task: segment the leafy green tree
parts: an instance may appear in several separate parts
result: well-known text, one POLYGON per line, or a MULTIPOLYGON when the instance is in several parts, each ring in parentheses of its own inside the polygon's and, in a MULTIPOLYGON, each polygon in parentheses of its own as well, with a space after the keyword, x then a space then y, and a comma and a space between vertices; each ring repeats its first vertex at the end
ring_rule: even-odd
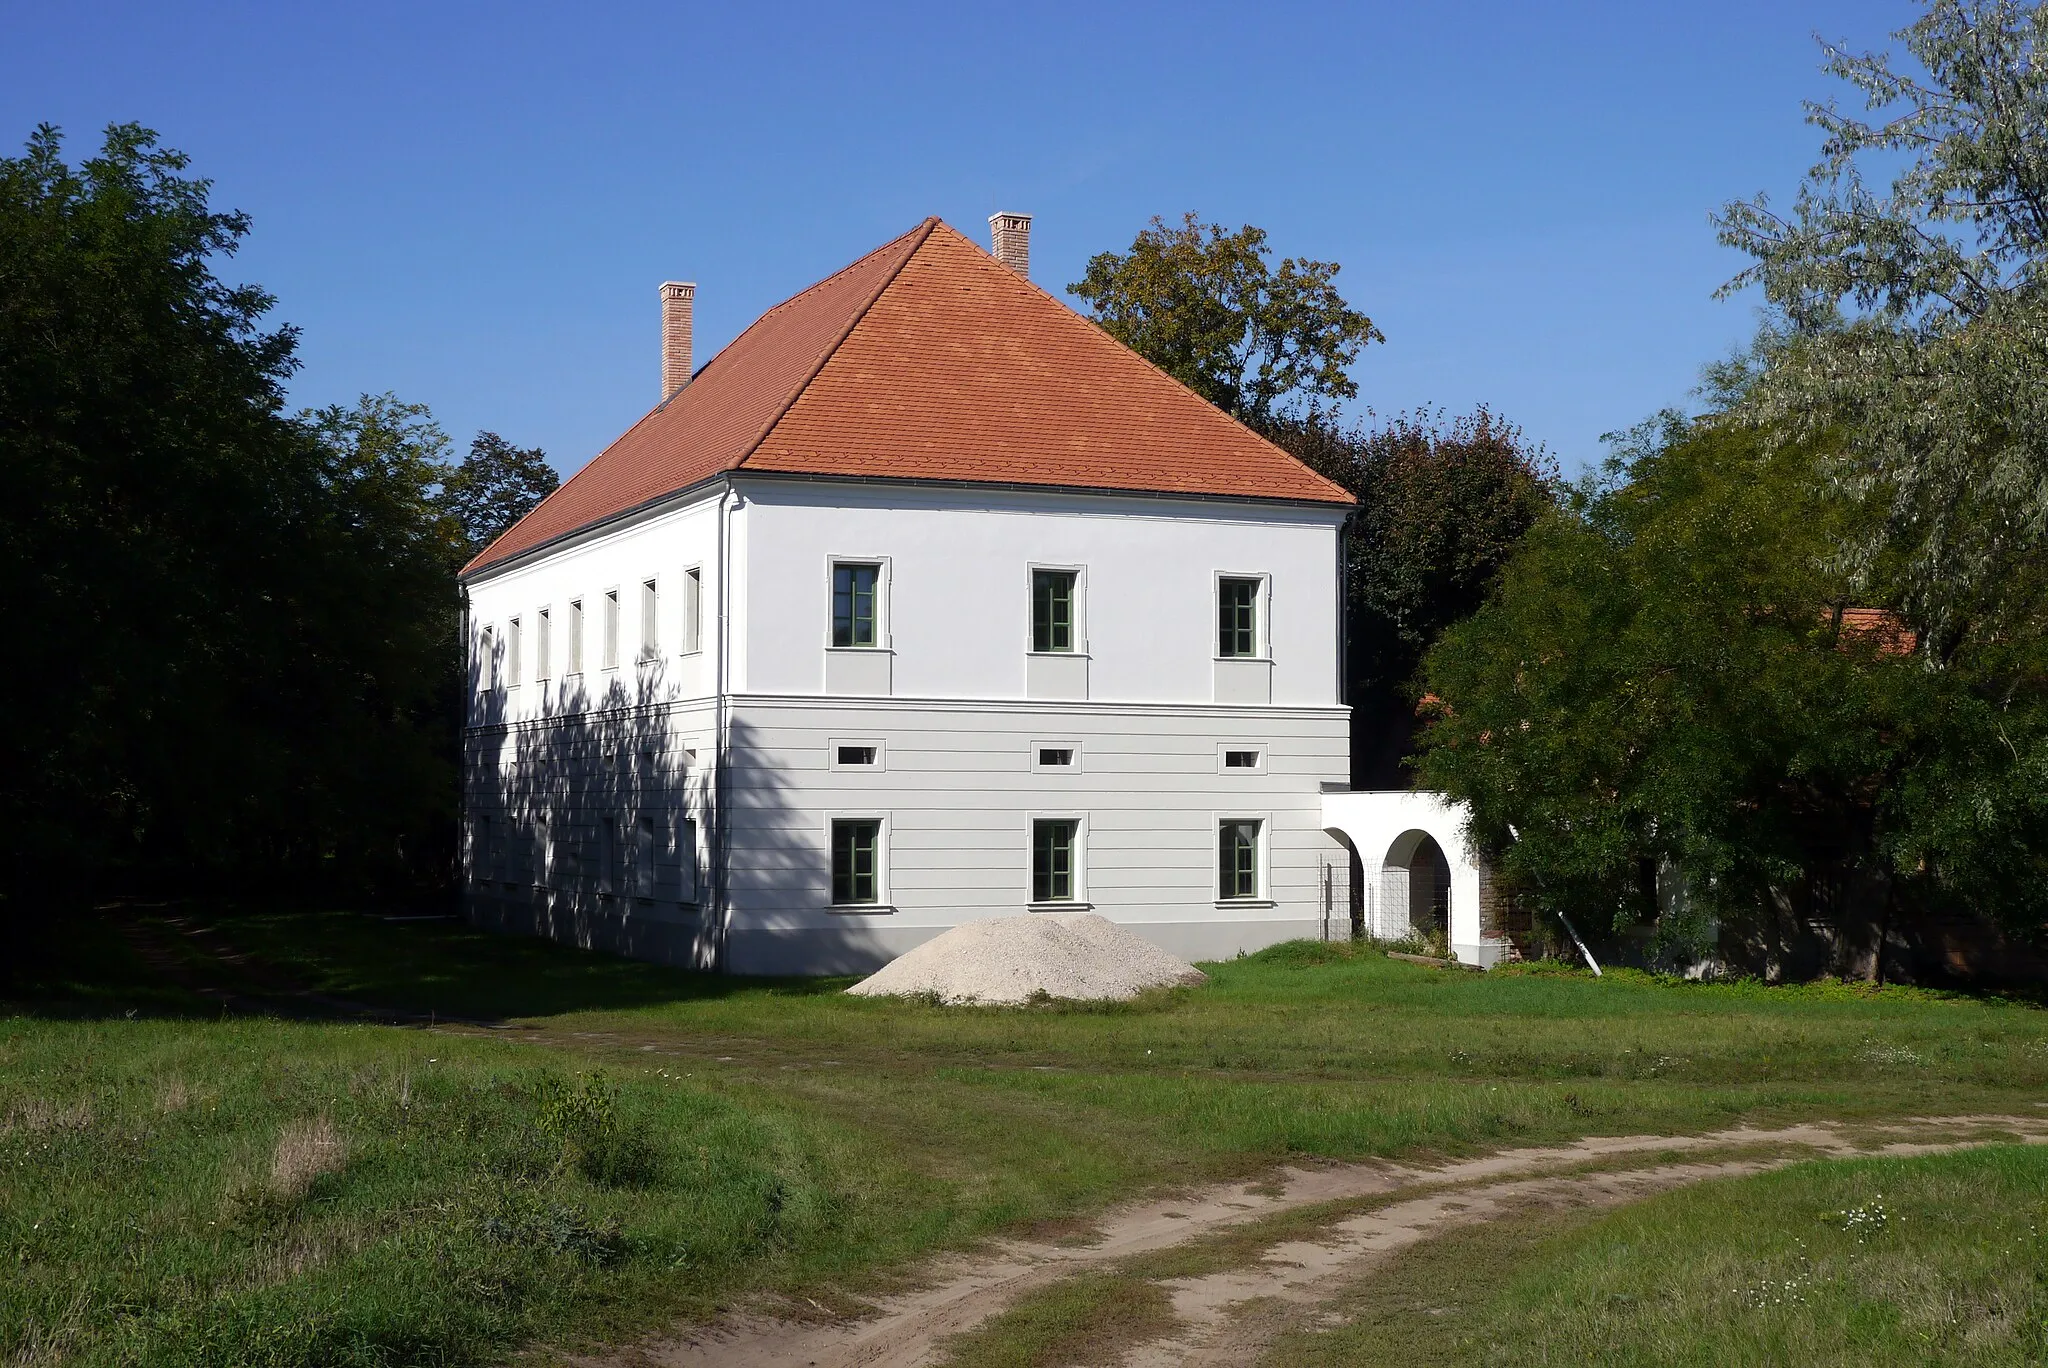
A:
POLYGON ((1125 253, 1103 252, 1090 259, 1083 279, 1067 288, 1090 305, 1096 320, 1107 332, 1219 407, 1258 428, 1295 400, 1313 409, 1328 401, 1357 395, 1347 370, 1368 343, 1385 339, 1369 318, 1348 305, 1335 289, 1338 264, 1289 257, 1272 269, 1264 230, 1248 225, 1232 231, 1201 223, 1192 211, 1175 227, 1156 216, 1125 253))
POLYGON ((1381 425, 1344 428, 1320 413, 1270 422, 1266 435, 1357 496, 1360 506, 1346 527, 1346 638, 1349 702, 1354 710, 1352 780, 1358 786, 1403 787, 1413 779, 1403 765, 1413 751, 1417 670, 1424 654, 1447 627, 1475 613, 1523 536, 1556 499, 1557 471, 1546 450, 1483 405, 1471 414, 1448 420, 1442 412, 1399 415, 1381 425))
MULTIPOLYGON (((1535 904, 1617 928, 1652 911, 1646 872, 1666 862, 1685 873, 1699 910, 1755 928, 1774 894, 1815 876, 1885 889, 1891 907, 1953 902, 2031 929, 2048 909, 2041 852, 2048 849, 2048 800, 2037 780, 2048 751, 2048 704, 2039 688, 1991 701, 1962 670, 1928 670, 1901 624, 1852 613, 1860 591, 1832 555, 1880 517, 1821 476, 1831 452, 1769 440, 1735 421, 1666 419, 1531 531, 1487 605, 1445 634, 1424 665, 1437 704, 1421 766, 1424 780, 1471 804, 1474 835, 1497 855, 1504 876, 1535 904)), ((1664 927, 1678 949, 1697 954, 1698 923, 1664 927)))
POLYGON ((1827 432, 1840 440, 1830 474, 1853 495, 1876 499, 1884 511, 1845 550, 1844 564, 1867 586, 1894 572, 1936 662, 1948 660, 1972 638, 1988 641, 2041 633, 2048 601, 2048 360, 2048 11, 2016 0, 1930 0, 1921 18, 1896 35, 1910 61, 1827 46, 1826 70, 1849 83, 1876 117, 1858 118, 1830 104, 1808 104, 1808 118, 1822 133, 1822 155, 1787 214, 1763 196, 1727 204, 1719 217, 1721 239, 1755 258, 1726 290, 1759 284, 1775 316, 1746 365, 1728 378, 1763 429, 1806 443, 1827 432), (1889 177, 1889 185, 1866 181, 1865 168, 1889 177))
POLYGON ((472 553, 480 552, 557 488, 560 481, 541 448, 518 448, 499 435, 488 431, 478 433, 461 463, 446 475, 441 503, 460 522, 472 553))
POLYGON ((397 408, 372 400, 370 416, 330 410, 301 422, 285 415, 283 384, 295 366, 293 330, 263 323, 274 301, 257 288, 224 284, 213 273, 249 229, 246 218, 209 207, 208 185, 145 129, 113 126, 98 155, 71 167, 54 128, 38 128, 20 157, 0 160, 0 552, 0 623, 18 664, 4 675, 10 725, 0 735, 0 904, 11 910, 77 900, 113 884, 252 880, 417 869, 447 832, 452 804, 453 571, 463 550, 459 527, 434 504, 439 452, 368 439, 397 408))

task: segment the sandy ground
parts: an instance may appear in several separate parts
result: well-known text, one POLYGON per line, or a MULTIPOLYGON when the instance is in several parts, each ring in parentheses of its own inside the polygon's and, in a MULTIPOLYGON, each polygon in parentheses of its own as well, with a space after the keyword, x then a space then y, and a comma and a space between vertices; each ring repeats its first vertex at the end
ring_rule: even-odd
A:
POLYGON ((1917 1119, 1851 1128, 1814 1124, 1768 1129, 1739 1128, 1695 1137, 1645 1136, 1594 1138, 1563 1146, 1517 1149, 1432 1167, 1366 1164, 1283 1170, 1269 1182, 1221 1187, 1110 1211, 1096 1224, 1099 1237, 1086 1244, 1007 1241, 924 1268, 918 1290, 882 1299, 873 1315, 852 1319, 792 1319, 761 1309, 737 1312, 676 1338, 646 1342, 578 1362, 588 1368, 919 1368, 944 1361, 943 1339, 973 1329, 1028 1293, 1065 1278, 1187 1242, 1246 1222, 1328 1202, 1379 1198, 1369 1210, 1333 1220, 1305 1236, 1279 1237, 1237 1267, 1205 1276, 1166 1282, 1179 1324, 1170 1334, 1126 1353, 1127 1368, 1247 1362, 1285 1328, 1329 1319, 1327 1307, 1383 1260, 1448 1231, 1539 1207, 1612 1207, 1707 1178, 1747 1175, 1816 1156, 1909 1155, 2009 1142, 2048 1143, 2048 1114, 1917 1119))
POLYGON ((1037 996, 1073 1000, 1126 1000, 1153 988, 1206 982, 1205 973, 1121 926, 1093 913, 1047 913, 978 920, 959 925, 912 949, 846 991, 865 996, 932 996, 949 1003, 1023 1004, 1037 996))

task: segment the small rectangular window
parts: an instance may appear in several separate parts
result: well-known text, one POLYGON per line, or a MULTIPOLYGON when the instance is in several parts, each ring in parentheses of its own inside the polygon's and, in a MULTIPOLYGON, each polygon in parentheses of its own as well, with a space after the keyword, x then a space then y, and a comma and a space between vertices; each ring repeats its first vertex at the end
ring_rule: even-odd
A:
POLYGON ((1040 748, 1038 752, 1038 765, 1044 768, 1057 768, 1072 767, 1074 754, 1071 748, 1040 748))
POLYGON ((1254 770, 1260 766, 1260 752, 1253 750, 1225 750, 1224 755, 1224 768, 1229 769, 1254 770))
POLYGON ((598 883, 599 894, 608 895, 615 893, 620 885, 619 874, 620 844, 617 820, 609 816, 599 818, 598 883))
POLYGON ((604 594, 603 611, 603 645, 602 666, 605 670, 617 668, 619 660, 620 604, 618 590, 609 590, 604 594))
POLYGON ((837 564, 833 570, 833 627, 832 644, 836 647, 874 647, 877 643, 877 615, 880 566, 875 564, 837 564))
POLYGON ((522 636, 521 618, 513 617, 508 621, 506 641, 506 684, 515 688, 521 681, 522 662, 521 658, 522 636))
POLYGON ((1075 897, 1074 873, 1078 822, 1071 819, 1035 820, 1033 826, 1033 874, 1032 897, 1034 902, 1072 901, 1075 897))
POLYGON ((639 655, 640 661, 654 660, 659 654, 659 598, 657 581, 650 579, 642 583, 641 602, 641 641, 639 655))
POLYGON ((840 766, 865 767, 876 765, 877 747, 870 745, 841 745, 836 748, 836 763, 840 766))
POLYGON ((702 650, 702 579, 701 568, 693 567, 684 572, 682 584, 683 601, 682 606, 683 617, 681 651, 684 655, 702 650))
POLYGON ((879 901, 878 861, 880 822, 873 819, 833 820, 832 827, 832 902, 838 905, 856 905, 873 904, 879 901))
POLYGON ((655 822, 652 816, 642 815, 637 820, 634 831, 632 883, 635 895, 641 898, 652 898, 655 892, 657 847, 655 822))
POLYGON ((1066 653, 1074 651, 1074 605, 1077 574, 1071 571, 1035 570, 1033 574, 1032 629, 1033 651, 1041 653, 1066 653))
POLYGON ((535 667, 534 677, 537 683, 551 679, 551 608, 541 608, 536 614, 535 667))
POLYGON ((570 600, 566 625, 568 634, 568 654, 567 673, 572 676, 581 675, 584 667, 584 611, 582 599, 570 600))
POLYGON ((495 629, 487 624, 481 630, 479 642, 478 682, 481 690, 490 691, 497 687, 499 663, 497 657, 497 641, 495 629))
POLYGON ((472 852, 472 880, 479 882, 495 878, 495 826, 493 816, 484 814, 477 817, 472 852))
POLYGON ((531 882, 536 887, 546 886, 549 881, 552 848, 550 823, 546 817, 535 818, 532 837, 531 882))
POLYGON ((1249 899, 1258 897, 1258 839, 1261 822, 1255 820, 1231 820, 1222 822, 1219 827, 1219 897, 1223 899, 1249 899))
POLYGON ((1260 585, 1258 579, 1224 578, 1218 584, 1219 632, 1218 655, 1223 658, 1256 657, 1259 653, 1257 613, 1260 585))

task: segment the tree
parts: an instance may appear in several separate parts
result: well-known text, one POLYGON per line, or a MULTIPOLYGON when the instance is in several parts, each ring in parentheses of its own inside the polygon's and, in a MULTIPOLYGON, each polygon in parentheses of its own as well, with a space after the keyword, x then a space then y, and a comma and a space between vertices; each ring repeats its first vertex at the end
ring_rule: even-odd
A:
POLYGON ((38 128, 21 157, 0 160, 0 481, 0 624, 19 666, 6 672, 8 726, 0 736, 0 910, 84 900, 111 883, 181 884, 415 873, 448 830, 453 791, 454 573, 463 549, 459 531, 433 501, 443 468, 436 447, 419 445, 424 414, 384 399, 295 421, 284 412, 283 383, 296 366, 294 330, 263 324, 274 301, 258 288, 224 284, 213 273, 249 229, 246 218, 209 207, 208 185, 142 127, 117 125, 82 167, 67 165, 56 129, 38 128))
POLYGON ((1750 359, 1725 378, 1761 429, 1797 443, 1836 433, 1841 446, 1828 472, 1849 494, 1878 499, 1886 514, 1861 531, 1843 561, 1863 585, 1895 571, 1933 660, 1946 662, 1969 641, 2041 635, 2048 598, 2048 205, 2048 12, 2016 0, 1931 0, 1920 20, 1896 35, 1918 72, 1891 57, 1826 46, 1826 71, 1851 83, 1879 119, 1858 119, 1829 104, 1806 107, 1823 136, 1822 154, 1788 216, 1775 212, 1765 196, 1727 204, 1718 218, 1721 239, 1755 258, 1725 289, 1759 284, 1774 315, 1750 359), (1886 190, 1867 185, 1861 169, 1873 162, 1892 177, 1886 190))
POLYGON ((1289 257, 1270 269, 1265 230, 1247 225, 1229 233, 1189 212, 1177 227, 1156 218, 1136 236, 1128 253, 1103 252, 1090 259, 1083 279, 1067 287, 1092 307, 1096 321, 1112 336, 1229 413, 1260 428, 1292 401, 1305 401, 1309 408, 1358 393, 1346 370, 1369 343, 1385 339, 1369 318, 1349 306, 1334 288, 1338 264, 1289 257))
POLYGON ((1376 427, 1343 428, 1320 413, 1273 422, 1268 428, 1270 438, 1358 497, 1360 506, 1346 527, 1346 625, 1348 701, 1354 710, 1353 783, 1369 787, 1400 787, 1411 781, 1402 764, 1413 751, 1417 667, 1444 629, 1476 612, 1522 537, 1554 501, 1558 474, 1545 449, 1482 405, 1469 415, 1447 420, 1442 413, 1402 414, 1376 427))
POLYGON ((478 432, 462 462, 446 476, 441 502, 462 526, 472 555, 483 550, 557 488, 560 481, 541 448, 518 448, 494 432, 478 432))
MULTIPOLYGON (((1699 913, 1754 927, 1778 892, 1815 877, 1873 887, 1915 908, 1946 902, 1996 915, 2017 929, 2037 926, 2047 902, 2048 801, 2036 779, 2048 750, 2048 703, 2039 687, 1994 706, 1963 670, 1929 671, 1911 648, 1911 632, 1884 618, 1872 631, 1856 586, 1831 555, 1881 516, 1822 477, 1834 452, 1770 439, 1725 416, 1692 423, 1670 416, 1642 430, 1605 473, 1535 525, 1485 608, 1447 631, 1424 665, 1436 704, 1421 765, 1425 781, 1470 804, 1474 833, 1511 885, 1533 904, 1617 929, 1654 911, 1646 872, 1662 864, 1683 871, 1699 913)), ((1672 949, 1697 956, 1701 921, 1664 925, 1672 949)))

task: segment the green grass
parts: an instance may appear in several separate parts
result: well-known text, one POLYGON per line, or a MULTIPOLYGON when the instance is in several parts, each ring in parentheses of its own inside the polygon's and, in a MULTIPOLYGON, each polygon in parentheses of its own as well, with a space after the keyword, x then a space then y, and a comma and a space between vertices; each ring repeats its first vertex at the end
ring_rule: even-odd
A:
POLYGON ((1416 1249, 1368 1279, 1344 1310, 1353 1319, 1341 1329, 1287 1336, 1266 1360, 1272 1368, 1430 1363, 1530 1365, 2034 1365, 2048 1357, 2048 1149, 2001 1147, 1938 1157, 1813 1161, 1757 1177, 1709 1182, 1597 1217, 1555 1214, 1460 1232, 1416 1249))
POLYGON ((1176 1324, 1169 1293, 1157 1284, 1110 1273, 1083 1273, 1034 1291, 976 1329, 941 1343, 943 1368, 1091 1368, 1118 1363, 1126 1350, 1171 1332, 1176 1324))
POLYGON ((0 1009, 0 1358, 90 1363, 459 1364, 495 1361, 515 1345, 628 1335, 762 1289, 856 1296, 920 1253, 1092 1211, 1139 1190, 1256 1173, 1283 1159, 1455 1152, 1598 1133, 1703 1130, 1743 1121, 2021 1110, 2048 1096, 2048 1015, 2027 1003, 1895 989, 1681 984, 1635 975, 1440 972, 1338 947, 1297 945, 1214 966, 1210 985, 1100 1008, 955 1009, 843 997, 840 982, 753 982, 695 976, 438 922, 394 922, 354 913, 185 909, 182 929, 145 914, 145 929, 198 982, 245 993, 275 992, 280 974, 326 997, 520 1025, 455 1031, 234 1017, 144 967, 110 923, 85 921, 16 971, 0 1009), (277 1178, 280 1149, 324 1123, 337 1142, 302 1180, 277 1178), (210 959, 196 925, 273 968, 241 976, 210 959))

